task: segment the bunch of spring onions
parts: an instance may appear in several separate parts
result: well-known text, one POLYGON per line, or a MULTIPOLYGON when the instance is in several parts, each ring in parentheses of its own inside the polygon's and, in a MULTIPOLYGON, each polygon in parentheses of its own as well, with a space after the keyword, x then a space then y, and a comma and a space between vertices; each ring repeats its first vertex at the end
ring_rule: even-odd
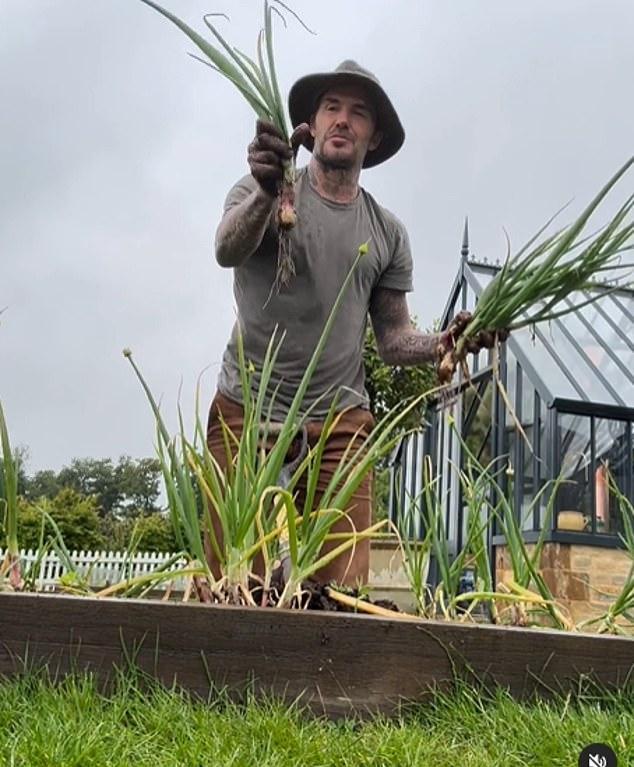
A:
MULTIPOLYGON (((264 26, 259 34, 257 44, 257 61, 242 52, 228 43, 209 20, 213 16, 225 14, 208 14, 204 16, 204 22, 215 38, 217 45, 206 40, 183 21, 151 0, 141 0, 171 21, 186 34, 206 57, 192 56, 217 71, 233 84, 253 109, 259 118, 274 125, 282 137, 291 145, 291 134, 283 100, 279 88, 274 58, 272 17, 274 12, 284 20, 280 10, 266 0, 264 2, 264 26)), ((294 205, 295 161, 291 159, 285 163, 283 180, 278 195, 277 221, 279 242, 276 284, 278 289, 287 285, 295 270, 290 247, 290 231, 298 221, 294 205)), ((272 0, 297 18, 305 26, 293 11, 280 0, 272 0)))
POLYGON ((621 263, 623 254, 634 249, 634 222, 630 219, 634 205, 634 195, 630 195, 609 222, 593 235, 584 235, 584 231, 592 215, 617 182, 634 163, 632 156, 609 181, 574 222, 536 244, 553 219, 544 226, 513 257, 508 257, 503 267, 485 289, 479 299, 470 322, 454 344, 452 339, 438 350, 440 359, 438 374, 440 384, 448 384, 452 379, 457 365, 464 361, 469 342, 474 340, 481 331, 511 331, 551 320, 574 311, 602 297, 606 291, 597 290, 599 280, 606 275, 613 275, 622 269, 631 269, 633 265, 621 263), (571 306, 563 303, 563 299, 586 289, 592 291, 591 296, 571 306))

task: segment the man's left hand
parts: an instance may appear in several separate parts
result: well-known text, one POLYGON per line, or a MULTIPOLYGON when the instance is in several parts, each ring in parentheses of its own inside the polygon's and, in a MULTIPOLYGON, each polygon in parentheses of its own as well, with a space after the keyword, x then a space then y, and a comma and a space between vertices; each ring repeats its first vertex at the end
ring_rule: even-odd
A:
MULTIPOLYGON (((468 311, 461 311, 450 322, 446 330, 441 333, 441 339, 440 344, 446 351, 454 348, 458 340, 472 320, 472 314, 468 311)), ((485 330, 479 332, 465 343, 464 349, 465 353, 477 354, 483 349, 489 349, 495 346, 496 340, 503 341, 507 339, 509 334, 507 330, 502 329, 497 331, 485 330)))

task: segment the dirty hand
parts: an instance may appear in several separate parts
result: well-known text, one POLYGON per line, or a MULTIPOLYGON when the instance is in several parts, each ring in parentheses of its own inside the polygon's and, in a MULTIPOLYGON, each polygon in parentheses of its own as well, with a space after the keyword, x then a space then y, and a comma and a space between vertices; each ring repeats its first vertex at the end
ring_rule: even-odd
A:
POLYGON ((272 197, 276 195, 284 172, 284 164, 293 158, 299 147, 303 143, 310 131, 309 127, 305 122, 296 128, 291 137, 291 146, 286 142, 275 126, 262 120, 258 120, 256 124, 256 134, 249 146, 247 158, 251 173, 262 189, 272 197))
MULTIPOLYGON (((446 330, 440 334, 440 339, 439 348, 446 352, 454 348, 458 340, 472 319, 472 314, 467 311, 461 311, 450 322, 446 330)), ((485 330, 479 332, 465 343, 464 350, 465 354, 468 353, 477 354, 484 348, 489 349, 494 347, 496 341, 505 341, 509 334, 507 330, 503 329, 497 331, 485 330)))

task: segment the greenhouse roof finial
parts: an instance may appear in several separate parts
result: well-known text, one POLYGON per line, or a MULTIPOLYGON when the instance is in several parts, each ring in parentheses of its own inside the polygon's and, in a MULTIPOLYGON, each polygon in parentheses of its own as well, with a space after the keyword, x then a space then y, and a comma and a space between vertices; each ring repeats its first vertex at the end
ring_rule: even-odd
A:
POLYGON ((469 241, 468 220, 468 216, 465 216, 465 222, 463 236, 461 251, 461 255, 463 260, 467 259, 469 255, 469 241))

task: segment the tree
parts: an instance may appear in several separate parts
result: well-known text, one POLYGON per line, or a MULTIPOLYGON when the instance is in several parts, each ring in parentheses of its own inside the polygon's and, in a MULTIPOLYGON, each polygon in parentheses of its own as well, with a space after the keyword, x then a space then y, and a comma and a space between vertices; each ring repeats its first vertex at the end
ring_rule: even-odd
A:
POLYGON ((32 477, 25 479, 23 493, 31 502, 43 498, 53 499, 63 488, 69 488, 86 497, 91 496, 95 497, 99 513, 103 517, 134 517, 151 513, 158 510, 160 467, 157 459, 144 458, 136 460, 128 456, 121 456, 117 464, 110 459, 74 459, 69 466, 64 467, 57 473, 50 470, 39 471, 32 477))
POLYGON ((35 500, 41 498, 53 499, 62 488, 57 473, 52 470, 42 470, 37 472, 34 476, 28 477, 24 480, 21 495, 30 500, 35 500))
POLYGON ((97 503, 94 497, 86 497, 70 488, 64 488, 52 499, 43 498, 35 504, 21 498, 18 514, 18 538, 21 547, 36 549, 39 545, 43 524, 45 541, 55 535, 53 527, 41 511, 46 511, 56 524, 67 548, 71 550, 91 550, 100 549, 105 542, 100 530, 100 520, 97 503))
POLYGON ((135 460, 127 456, 121 456, 115 470, 115 478, 122 494, 120 509, 128 516, 146 515, 156 511, 159 493, 161 473, 159 459, 145 458, 135 460))

